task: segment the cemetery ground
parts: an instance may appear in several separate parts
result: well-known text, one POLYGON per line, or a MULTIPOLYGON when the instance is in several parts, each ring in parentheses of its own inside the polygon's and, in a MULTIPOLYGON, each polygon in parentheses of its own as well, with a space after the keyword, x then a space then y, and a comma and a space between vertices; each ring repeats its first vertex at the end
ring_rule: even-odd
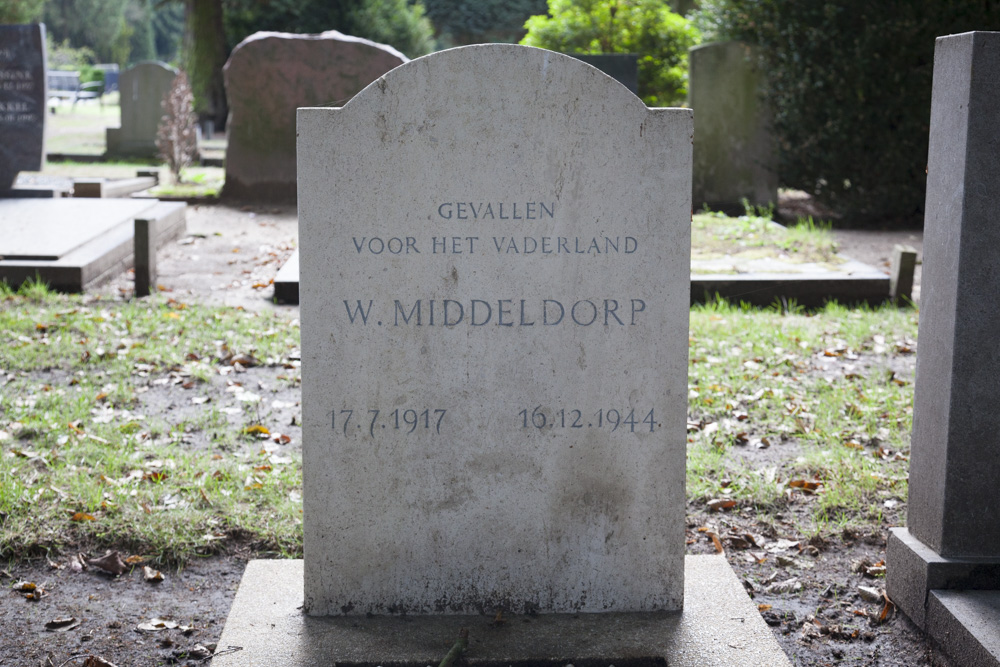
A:
MULTIPOLYGON (((211 652, 219 635, 247 558, 301 557, 300 371, 297 309, 268 307, 265 277, 277 269, 294 212, 198 206, 189 215, 190 236, 167 252, 163 290, 151 299, 130 300, 127 276, 88 296, 55 296, 39 285, 2 292, 0 312, 0 575, 4 599, 0 609, 0 665, 80 664, 91 654, 117 665, 193 664, 211 652)), ((887 528, 904 523, 917 319, 915 308, 828 308, 812 313, 795 308, 749 309, 718 303, 692 309, 690 339, 687 552, 725 553, 794 664, 948 665, 884 597, 884 557, 887 528)), ((493 616, 471 620, 472 631, 487 631, 493 616)), ((443 657, 453 639, 442 638, 443 657)), ((619 429, 633 417, 622 414, 619 429)))

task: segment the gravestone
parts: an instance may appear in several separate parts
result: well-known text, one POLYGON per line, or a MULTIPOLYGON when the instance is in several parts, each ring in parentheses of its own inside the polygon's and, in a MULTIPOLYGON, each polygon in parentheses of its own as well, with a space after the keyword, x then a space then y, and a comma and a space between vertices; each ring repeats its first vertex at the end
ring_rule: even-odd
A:
POLYGON ((707 204, 713 210, 742 213, 744 198, 749 204, 765 206, 777 202, 777 172, 773 141, 769 127, 770 115, 759 94, 762 75, 754 51, 749 45, 739 42, 723 42, 699 46, 690 50, 689 105, 695 112, 693 167, 693 205, 698 209, 707 204))
POLYGON ((121 127, 106 129, 106 150, 109 155, 155 158, 158 154, 156 144, 156 134, 164 112, 161 102, 171 89, 177 70, 161 62, 147 61, 138 64, 120 73, 119 80, 121 127))
POLYGON ((272 664, 436 664, 464 627, 470 664, 568 664, 670 667, 789 665, 724 556, 684 556, 691 111, 647 108, 620 84, 574 58, 530 47, 490 44, 447 50, 405 64, 372 83, 342 108, 307 108, 297 111, 303 392, 303 559, 249 562, 218 645, 240 647, 212 659, 220 667, 272 664))
POLYGON ((340 106, 381 75, 408 60, 403 54, 386 45, 330 31, 317 35, 259 32, 247 38, 234 49, 224 69, 225 82, 230 111, 226 157, 226 179, 222 196, 250 201, 293 201, 296 193, 295 110, 299 107, 322 106, 340 106))
POLYGON ((40 24, 27 25, 0 25, 0 191, 11 189, 20 170, 40 171, 44 162, 45 105, 46 99, 46 59, 44 26, 40 24))
POLYGON ((1000 360, 996 343, 1000 320, 996 297, 1000 289, 1000 39, 998 32, 975 32, 939 38, 936 44, 931 116, 921 299, 906 528, 892 529, 887 552, 888 596, 919 626, 929 632, 962 665, 997 665, 1000 661, 1000 491, 1000 415, 995 406, 1000 391, 1000 360))
POLYGON ((691 111, 648 108, 612 79, 572 58, 535 48, 485 44, 445 51, 409 63, 377 80, 342 109, 301 109, 297 115, 303 371, 305 607, 309 614, 535 612, 676 610, 682 606, 689 251, 691 111))

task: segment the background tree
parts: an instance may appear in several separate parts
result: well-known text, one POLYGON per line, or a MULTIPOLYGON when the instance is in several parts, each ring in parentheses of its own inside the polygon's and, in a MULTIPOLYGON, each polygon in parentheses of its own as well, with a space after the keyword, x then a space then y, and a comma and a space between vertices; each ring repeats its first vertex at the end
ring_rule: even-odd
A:
POLYGON ((917 0, 882 2, 867 0, 702 0, 702 9, 694 16, 708 39, 740 39, 761 46, 767 78, 765 95, 775 112, 774 125, 778 146, 781 184, 808 191, 843 216, 841 224, 920 224, 924 202, 935 37, 970 30, 1000 30, 1000 3, 995 0, 917 0))
POLYGON ((169 62, 176 60, 182 43, 185 29, 185 6, 183 1, 177 0, 160 0, 153 5, 152 25, 154 34, 154 46, 157 59, 169 62))
POLYGON ((129 0, 46 0, 43 16, 47 31, 51 33, 55 42, 60 43, 68 40, 73 47, 89 47, 95 54, 98 62, 116 62, 123 66, 127 64, 129 48, 127 37, 123 42, 122 35, 127 26, 125 11, 129 0))
POLYGON ((521 44, 570 53, 596 54, 601 53, 634 53, 639 55, 639 95, 648 106, 674 106, 683 104, 686 98, 688 49, 700 41, 699 33, 688 20, 670 11, 668 3, 663 0, 548 0, 549 15, 533 16, 525 23, 528 32, 521 44))
POLYGON ((24 24, 38 21, 42 15, 43 7, 45 0, 0 0, 0 24, 24 24))
POLYGON ((225 127, 228 112, 222 71, 230 50, 225 41, 222 0, 186 0, 186 24, 184 47, 184 61, 194 99, 195 110, 202 119, 211 119, 219 130, 225 127))
POLYGON ((534 15, 544 14, 547 10, 547 0, 424 0, 427 16, 433 24, 438 41, 444 47, 493 42, 516 43, 524 37, 526 32, 524 25, 528 18, 534 15))

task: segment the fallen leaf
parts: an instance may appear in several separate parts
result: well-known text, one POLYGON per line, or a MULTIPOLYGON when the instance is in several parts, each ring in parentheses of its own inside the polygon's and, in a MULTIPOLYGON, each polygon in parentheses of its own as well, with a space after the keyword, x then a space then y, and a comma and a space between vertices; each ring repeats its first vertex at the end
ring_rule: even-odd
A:
POLYGON ((797 488, 810 493, 815 492, 823 482, 806 480, 793 480, 788 483, 788 487, 797 488))
POLYGON ((793 578, 780 582, 774 582, 765 588, 765 592, 769 594, 777 594, 796 593, 802 590, 802 582, 797 578, 793 578))
POLYGON ((118 576, 125 572, 128 568, 118 551, 110 551, 100 558, 92 559, 87 559, 86 563, 91 566, 99 569, 106 573, 118 576))
POLYGON ((92 655, 89 655, 83 664, 83 667, 117 667, 114 664, 100 657, 92 655))
POLYGON ((14 584, 12 587, 14 590, 24 592, 31 592, 36 590, 37 586, 34 582, 22 581, 14 584))
POLYGON ((858 586, 857 591, 861 598, 865 601, 871 603, 879 602, 883 600, 883 593, 878 589, 872 587, 862 586, 858 586))
POLYGON ((147 566, 143 566, 143 570, 144 580, 148 582, 155 583, 162 582, 164 578, 163 574, 159 570, 155 570, 147 566))
POLYGON ((728 499, 713 499, 708 502, 707 506, 710 511, 717 512, 735 507, 738 503, 734 500, 728 499))
POLYGON ((255 424, 257 425, 250 426, 243 429, 243 433, 249 435, 261 435, 266 436, 270 435, 270 431, 264 426, 259 424, 255 424))
POLYGON ((721 554, 724 553, 724 549, 720 539, 716 533, 712 532, 707 532, 708 537, 710 537, 717 552, 721 554))
POLYGON ((178 627, 178 623, 170 620, 154 618, 146 622, 141 623, 137 625, 137 629, 142 631, 153 632, 168 629, 174 629, 178 627))
POLYGON ((57 618, 50 621, 45 624, 46 630, 52 632, 63 632, 74 629, 79 626, 81 622, 77 619, 72 617, 66 617, 62 618, 57 618))
POLYGON ((86 521, 94 521, 97 519, 92 515, 87 513, 81 512, 75 512, 71 517, 71 521, 79 522, 86 521))

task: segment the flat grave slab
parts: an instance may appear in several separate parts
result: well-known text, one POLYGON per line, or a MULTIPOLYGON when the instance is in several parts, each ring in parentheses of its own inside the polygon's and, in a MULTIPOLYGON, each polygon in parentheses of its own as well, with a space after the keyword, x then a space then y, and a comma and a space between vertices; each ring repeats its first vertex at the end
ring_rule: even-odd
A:
POLYGON ((134 227, 136 218, 170 218, 164 233, 155 240, 157 247, 182 233, 185 227, 183 212, 178 215, 177 208, 184 209, 184 203, 165 204, 153 199, 131 200, 29 199, 0 200, 0 279, 14 286, 37 277, 58 291, 80 292, 132 267, 134 259, 134 227))
POLYGON ((460 628, 469 628, 469 647, 461 659, 469 667, 492 665, 592 665, 695 667, 714 665, 730 667, 781 667, 791 664, 723 556, 685 556, 684 610, 674 613, 557 614, 530 616, 505 616, 505 622, 495 624, 493 615, 314 617, 303 613, 303 560, 251 560, 236 595, 213 662, 213 667, 244 667, 269 664, 291 667, 324 664, 350 665, 421 666, 438 664, 456 639, 460 628))
POLYGON ((133 201, 129 200, 97 202, 74 199, 38 200, 29 199, 25 200, 0 200, 0 257, 6 259, 55 261, 87 242, 105 233, 124 222, 130 220, 153 204, 148 201, 133 201))
MULTIPOLYGON (((769 305, 777 299, 795 299, 800 305, 817 306, 828 300, 836 300, 842 303, 881 302, 889 296, 890 276, 877 268, 846 257, 840 257, 845 260, 842 264, 794 263, 776 258, 732 261, 726 259, 692 260, 691 289, 692 303, 703 302, 718 295, 737 301, 744 301, 758 305, 769 305)), ((299 298, 299 259, 297 249, 279 272, 275 280, 275 298, 279 303, 296 304, 299 298)))

